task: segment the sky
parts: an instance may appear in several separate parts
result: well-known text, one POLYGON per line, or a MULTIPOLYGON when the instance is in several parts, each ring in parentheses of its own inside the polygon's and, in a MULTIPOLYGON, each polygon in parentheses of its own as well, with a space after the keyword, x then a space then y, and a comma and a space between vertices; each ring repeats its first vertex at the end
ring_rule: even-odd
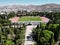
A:
POLYGON ((35 5, 39 5, 52 3, 60 4, 60 0, 0 0, 0 5, 12 5, 16 4, 17 5, 31 5, 29 4, 35 5))

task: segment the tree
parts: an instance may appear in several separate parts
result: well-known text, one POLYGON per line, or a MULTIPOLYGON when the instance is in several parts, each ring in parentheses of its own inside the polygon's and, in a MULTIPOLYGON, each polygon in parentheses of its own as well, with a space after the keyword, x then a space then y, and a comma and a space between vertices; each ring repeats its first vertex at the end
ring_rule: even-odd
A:
POLYGON ((13 17, 16 16, 15 12, 13 11, 8 14, 8 19, 13 17))
POLYGON ((13 41, 12 43, 12 40, 6 40, 6 45, 15 45, 13 41))
POLYGON ((47 30, 35 29, 33 32, 33 38, 37 43, 37 45, 53 45, 54 43, 54 33, 51 31, 47 30))
POLYGON ((53 40, 55 39, 50 37, 54 37, 54 33, 50 31, 46 30, 43 30, 42 35, 40 39, 40 43, 43 45, 49 45, 47 44, 52 45, 54 44, 53 40), (53 41, 51 43, 49 41, 53 41), (51 39, 52 40, 50 40, 50 39, 51 39))
POLYGON ((59 29, 59 24, 49 24, 48 29, 54 33, 54 37, 55 41, 57 41, 59 37, 59 31, 60 27, 59 29))

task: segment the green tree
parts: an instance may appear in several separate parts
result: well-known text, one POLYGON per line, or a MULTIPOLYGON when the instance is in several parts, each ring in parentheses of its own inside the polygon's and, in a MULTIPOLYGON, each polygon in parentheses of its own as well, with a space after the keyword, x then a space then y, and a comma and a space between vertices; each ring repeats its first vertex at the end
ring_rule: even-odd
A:
POLYGON ((51 31, 47 30, 35 29, 33 32, 34 36, 33 34, 33 38, 37 43, 37 45, 54 45, 54 33, 51 31))
POLYGON ((6 45, 15 45, 13 41, 12 43, 12 40, 6 40, 6 45))

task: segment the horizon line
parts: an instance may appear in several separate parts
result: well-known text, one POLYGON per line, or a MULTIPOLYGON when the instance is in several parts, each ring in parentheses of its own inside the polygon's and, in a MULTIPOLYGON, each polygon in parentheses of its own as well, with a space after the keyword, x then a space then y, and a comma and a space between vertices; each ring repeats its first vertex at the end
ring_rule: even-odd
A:
POLYGON ((44 4, 10 4, 0 5, 1 6, 5 6, 10 5, 8 6, 13 5, 20 5, 24 6, 33 5, 40 5, 51 4, 60 4, 60 3, 46 3, 44 4))

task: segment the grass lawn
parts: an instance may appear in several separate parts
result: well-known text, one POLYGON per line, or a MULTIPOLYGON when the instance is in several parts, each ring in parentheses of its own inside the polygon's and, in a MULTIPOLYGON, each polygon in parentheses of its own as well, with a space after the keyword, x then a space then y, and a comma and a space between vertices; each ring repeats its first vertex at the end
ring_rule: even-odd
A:
POLYGON ((26 17, 22 17, 18 20, 21 21, 41 21, 40 17, 36 16, 35 17, 29 16, 24 16, 26 17))

